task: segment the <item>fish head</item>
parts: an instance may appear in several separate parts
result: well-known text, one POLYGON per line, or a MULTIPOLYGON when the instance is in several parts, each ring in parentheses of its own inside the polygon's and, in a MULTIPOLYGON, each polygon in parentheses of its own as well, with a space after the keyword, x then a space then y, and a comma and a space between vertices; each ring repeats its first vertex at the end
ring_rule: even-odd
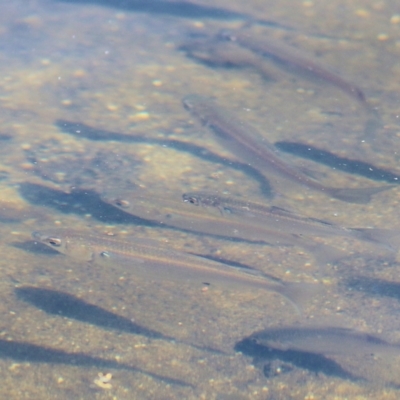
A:
POLYGON ((104 191, 100 196, 102 201, 113 206, 123 210, 129 210, 131 203, 130 197, 135 196, 130 192, 126 192, 122 190, 107 190, 109 191, 104 191))
POLYGON ((56 235, 50 234, 52 233, 48 233, 37 231, 36 231, 32 233, 32 238, 36 241, 47 245, 48 246, 53 248, 61 252, 63 246, 63 242, 61 238, 56 235))
POLYGON ((183 202, 189 204, 197 206, 201 206, 207 209, 207 211, 216 214, 222 215, 226 214, 230 214, 231 212, 229 208, 222 205, 220 200, 218 196, 211 194, 204 193, 200 192, 193 192, 191 193, 184 193, 182 196, 183 202))
POLYGON ((125 210, 129 210, 131 204, 129 200, 121 196, 102 196, 102 200, 108 204, 112 205, 120 209, 125 210))
POLYGON ((184 203, 188 203, 193 205, 198 206, 200 205, 200 200, 198 195, 189 193, 185 193, 182 195, 182 199, 184 203))
POLYGON ((38 231, 32 232, 32 238, 36 241, 44 244, 63 254, 67 255, 79 260, 86 261, 91 261, 93 258, 93 252, 92 247, 88 241, 83 239, 80 235, 74 233, 67 230, 63 230, 38 231))

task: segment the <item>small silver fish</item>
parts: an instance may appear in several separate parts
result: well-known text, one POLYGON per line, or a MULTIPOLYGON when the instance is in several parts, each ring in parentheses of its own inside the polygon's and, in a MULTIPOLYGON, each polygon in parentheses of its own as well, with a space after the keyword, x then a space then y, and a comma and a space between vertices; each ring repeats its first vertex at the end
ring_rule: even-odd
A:
POLYGON ((343 252, 330 246, 315 242, 310 239, 295 235, 289 230, 280 229, 278 225, 257 224, 250 218, 227 218, 223 212, 211 213, 202 207, 193 207, 189 201, 182 203, 181 197, 173 193, 166 193, 161 197, 153 193, 138 190, 127 193, 110 192, 101 196, 104 201, 126 212, 138 217, 159 223, 166 227, 173 227, 199 233, 266 243, 281 246, 298 246, 304 249, 314 256, 318 264, 322 265, 336 261, 344 256, 343 252))
POLYGON ((329 187, 324 185, 304 174, 297 168, 287 163, 279 155, 279 151, 263 136, 254 128, 237 119, 210 99, 195 94, 187 96, 182 100, 184 108, 188 111, 213 133, 222 146, 230 151, 241 160, 246 162, 268 176, 272 174, 281 179, 286 179, 293 182, 314 190, 318 191, 340 200, 353 203, 368 203, 373 195, 380 192, 395 187, 393 186, 384 186, 365 188, 339 188, 329 187))
POLYGON ((261 204, 243 200, 233 197, 226 197, 208 193, 199 192, 183 193, 182 198, 184 202, 196 206, 201 206, 211 210, 216 209, 222 215, 229 219, 239 219, 246 223, 289 234, 312 236, 321 236, 325 237, 334 236, 339 236, 353 238, 382 246, 392 251, 394 250, 393 245, 399 241, 400 232, 383 229, 369 228, 349 228, 336 225, 328 221, 308 217, 304 217, 292 212, 279 207, 271 206, 265 206, 261 204))
POLYGON ((344 328, 334 327, 284 327, 263 330, 253 334, 249 337, 259 344, 281 350, 292 350, 329 355, 349 355, 384 354, 388 355, 393 354, 400 355, 400 344, 391 344, 378 337, 344 328))
POLYGON ((271 37, 263 37, 252 34, 248 31, 240 29, 235 31, 225 31, 221 32, 220 36, 256 53, 254 54, 265 56, 289 67, 291 71, 296 70, 315 77, 320 81, 326 82, 340 89, 359 102, 370 112, 375 111, 367 104, 365 96, 361 88, 339 76, 317 62, 311 55, 305 56, 305 53, 294 47, 286 44, 281 40, 275 40, 271 37))
POLYGON ((130 268, 135 275, 145 279, 162 281, 167 280, 181 282, 206 283, 219 285, 231 289, 235 287, 244 290, 260 289, 275 292, 285 297, 298 309, 305 300, 320 290, 320 284, 290 283, 268 278, 259 271, 232 267, 204 258, 166 248, 144 239, 133 239, 129 242, 105 236, 60 229, 43 232, 33 232, 32 236, 34 240, 43 243, 56 250, 73 258, 100 266, 130 268))

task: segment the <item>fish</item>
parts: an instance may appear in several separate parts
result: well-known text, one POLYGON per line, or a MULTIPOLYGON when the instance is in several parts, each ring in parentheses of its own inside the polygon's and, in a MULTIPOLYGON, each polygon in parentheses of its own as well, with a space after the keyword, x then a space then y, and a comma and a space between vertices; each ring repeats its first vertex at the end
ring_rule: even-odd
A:
POLYGON ((371 228, 349 228, 337 225, 325 220, 309 217, 302 216, 292 211, 276 206, 268 206, 234 197, 221 196, 214 194, 199 192, 189 192, 182 195, 183 202, 208 209, 214 209, 227 218, 235 218, 243 220, 253 225, 265 227, 281 232, 289 233, 297 235, 318 236, 328 237, 337 236, 352 238, 382 246, 388 250, 395 251, 394 244, 399 242, 400 231, 392 231, 387 229, 371 228))
POLYGON ((278 41, 270 37, 266 38, 251 34, 243 28, 233 31, 224 30, 220 32, 218 36, 222 39, 228 40, 254 52, 256 54, 271 58, 279 63, 303 73, 317 78, 338 88, 359 102, 367 111, 372 113, 377 116, 376 111, 372 109, 366 101, 366 97, 362 89, 356 85, 346 80, 337 74, 332 72, 318 62, 313 60, 311 56, 305 56, 303 52, 292 46, 285 44, 282 40, 278 41))
POLYGON ((286 327, 266 329, 252 334, 250 338, 258 344, 280 350, 289 350, 302 351, 316 354, 349 356, 356 355, 367 355, 371 354, 384 355, 400 355, 400 344, 392 344, 376 336, 341 327, 317 327, 286 327))
MULTIPOLYGON (((361 88, 338 75, 322 65, 310 55, 306 56, 303 51, 301 51, 292 46, 289 46, 282 41, 275 40, 270 37, 267 39, 250 34, 246 29, 239 29, 234 31, 222 30, 218 35, 220 39, 229 40, 253 52, 258 55, 270 58, 282 66, 286 66, 289 71, 301 73, 312 78, 316 78, 320 81, 325 82, 339 89, 357 101, 361 106, 368 118, 365 127, 365 136, 370 137, 377 134, 377 130, 383 126, 382 119, 377 110, 368 103, 365 94, 361 88)), ((263 74, 265 68, 260 68, 260 73, 263 74)))
POLYGON ((321 288, 319 284, 287 282, 271 278, 260 271, 234 267, 194 255, 176 251, 169 248, 163 248, 160 243, 150 241, 146 239, 135 238, 130 241, 126 241, 110 237, 71 230, 56 229, 43 232, 36 231, 32 233, 33 239, 77 260, 108 268, 113 267, 121 268, 125 271, 131 269, 135 276, 154 281, 168 281, 216 285, 230 289, 234 287, 245 290, 264 290, 277 293, 291 302, 298 313, 306 299, 321 288))
POLYGON ((260 55, 244 47, 239 46, 233 42, 216 40, 213 36, 212 38, 189 40, 181 44, 179 49, 185 52, 187 56, 208 65, 216 66, 242 68, 249 68, 259 73, 265 80, 276 80, 277 77, 283 77, 282 71, 276 67, 269 65, 267 61, 260 55))
POLYGON ((102 200, 132 215, 161 224, 164 227, 172 227, 197 233, 256 242, 261 242, 277 246, 297 246, 302 248, 313 255, 318 265, 330 264, 345 256, 343 252, 330 246, 300 236, 276 227, 275 225, 257 224, 251 218, 228 218, 224 213, 208 213, 209 207, 193 207, 191 201, 184 201, 174 193, 165 193, 163 197, 151 192, 139 191, 117 192, 112 191, 103 193, 102 200))
POLYGON ((306 175, 297 168, 289 164, 282 159, 278 150, 253 127, 237 119, 210 99, 193 93, 183 98, 183 106, 188 111, 213 133, 221 145, 241 160, 246 162, 267 176, 273 174, 281 179, 283 178, 309 188, 323 193, 339 200, 352 203, 365 204, 370 201, 372 195, 394 187, 394 185, 364 188, 337 188, 326 186, 306 175))

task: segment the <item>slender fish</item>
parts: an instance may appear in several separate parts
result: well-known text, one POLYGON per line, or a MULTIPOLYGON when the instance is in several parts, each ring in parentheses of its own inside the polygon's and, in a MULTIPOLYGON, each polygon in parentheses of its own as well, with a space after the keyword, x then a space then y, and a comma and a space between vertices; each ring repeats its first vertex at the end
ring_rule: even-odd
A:
POLYGON ((352 83, 347 81, 315 61, 312 56, 308 56, 294 47, 286 45, 284 41, 280 41, 269 38, 262 38, 250 34, 248 30, 240 29, 236 31, 223 31, 218 35, 188 41, 181 45, 180 49, 186 51, 188 56, 207 64, 231 67, 250 68, 261 74, 267 80, 279 78, 286 79, 284 69, 291 73, 297 72, 330 84, 338 88, 355 99, 365 112, 368 118, 365 128, 366 135, 376 134, 376 130, 382 126, 382 120, 378 112, 368 103, 362 90, 352 83), (275 65, 271 63, 268 59, 275 61, 275 65))
POLYGON ((266 80, 276 79, 278 77, 284 78, 284 74, 281 69, 272 65, 265 60, 265 58, 249 49, 239 46, 232 42, 216 40, 215 38, 191 40, 186 42, 180 46, 181 50, 185 51, 188 56, 209 65, 242 68, 249 68, 259 73, 266 80))
POLYGON ((99 266, 123 268, 131 268, 134 274, 145 279, 162 281, 166 280, 179 282, 216 284, 229 289, 236 288, 246 290, 260 289, 275 292, 291 301, 296 308, 301 307, 301 303, 308 297, 320 289, 318 285, 303 283, 286 282, 269 278, 260 271, 248 269, 231 267, 208 259, 162 247, 148 240, 135 238, 128 242, 106 236, 82 233, 77 231, 60 229, 32 233, 34 240, 43 243, 56 250, 80 261, 89 262, 99 266))
POLYGON ((283 41, 279 41, 269 38, 267 39, 256 36, 242 30, 230 31, 232 32, 225 31, 221 32, 220 36, 228 39, 247 49, 251 50, 257 54, 270 57, 281 63, 327 82, 340 89, 361 103, 366 108, 370 111, 372 111, 361 88, 360 88, 324 67, 317 62, 312 60, 312 56, 305 57, 303 53, 294 47, 286 45, 283 41))
POLYGON ((265 346, 283 350, 292 350, 329 355, 365 355, 369 354, 400 355, 400 345, 389 343, 378 337, 344 328, 334 327, 285 327, 283 328, 273 328, 254 333, 250 337, 258 343, 265 346))
POLYGON ((227 218, 224 213, 208 213, 209 207, 193 207, 189 198, 182 203, 181 197, 173 193, 165 194, 162 198, 155 194, 138 192, 118 193, 111 192, 102 196, 104 201, 132 215, 161 224, 167 227, 172 227, 197 233, 261 242, 281 246, 299 246, 313 255, 319 265, 333 262, 344 256, 340 250, 294 234, 289 230, 285 230, 275 224, 268 224, 256 223, 252 218, 227 218))
POLYGON ((366 228, 349 228, 336 225, 328 221, 314 218, 301 216, 285 209, 273 206, 270 207, 260 204, 242 200, 234 197, 226 197, 207 193, 197 192, 187 193, 182 195, 183 202, 209 209, 216 209, 223 216, 230 218, 237 218, 251 224, 277 230, 277 231, 299 235, 318 236, 340 236, 354 238, 360 240, 377 244, 393 250, 391 242, 398 243, 399 232, 384 229, 366 228))
POLYGON ((215 134, 216 138, 224 148, 229 150, 240 159, 253 166, 261 172, 267 175, 274 174, 291 181, 321 192, 343 201, 355 203, 368 203, 372 195, 382 191, 394 187, 390 186, 351 189, 349 188, 334 188, 326 186, 316 181, 304 174, 297 168, 286 163, 279 155, 279 151, 264 137, 252 127, 237 119, 230 115, 211 100, 205 97, 197 95, 188 95, 183 100, 183 104, 185 108, 215 134))

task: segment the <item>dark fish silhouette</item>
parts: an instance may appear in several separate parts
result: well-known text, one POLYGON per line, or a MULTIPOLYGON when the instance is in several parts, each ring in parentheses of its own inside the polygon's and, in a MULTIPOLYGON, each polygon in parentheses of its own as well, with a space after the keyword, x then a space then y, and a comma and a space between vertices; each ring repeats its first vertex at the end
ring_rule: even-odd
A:
POLYGON ((273 144, 280 150, 309 160, 310 160, 347 173, 362 176, 375 181, 382 181, 398 185, 400 184, 400 174, 384 169, 378 167, 374 165, 360 160, 341 157, 330 152, 311 145, 295 142, 280 141, 273 144))
POLYGON ((260 172, 248 165, 237 161, 228 160, 212 152, 206 148, 201 146, 179 140, 173 139, 152 138, 144 133, 140 133, 133 135, 124 134, 91 127, 83 123, 64 120, 56 120, 55 125, 63 132, 75 136, 93 141, 116 141, 124 143, 144 143, 157 145, 174 149, 174 150, 190 154, 194 156, 209 162, 217 163, 236 170, 240 170, 250 177, 258 181, 261 187, 261 191, 268 197, 272 197, 272 192, 271 187, 267 179, 260 172))
POLYGON ((188 95, 183 100, 184 108, 187 110, 214 134, 219 143, 234 154, 235 156, 251 165, 268 176, 275 175, 279 180, 284 179, 323 193, 337 199, 348 202, 355 203, 368 203, 372 195, 391 188, 392 186, 375 187, 365 188, 337 188, 326 186, 311 178, 303 173, 297 168, 284 161, 279 155, 278 150, 263 136, 254 128, 237 119, 210 99, 199 95, 188 95))
POLYGON ((175 343, 185 344, 200 350, 223 354, 218 350, 186 343, 151 329, 142 326, 127 318, 118 315, 98 306, 89 303, 70 294, 64 292, 43 288, 28 286, 15 288, 15 292, 18 298, 50 314, 62 316, 100 327, 105 329, 145 336, 149 338, 165 340, 175 343))
POLYGON ((72 353, 32 344, 25 342, 0 340, 0 358, 5 359, 11 359, 16 361, 55 364, 61 364, 82 367, 93 367, 107 369, 116 369, 142 373, 153 378, 164 382, 167 384, 172 384, 182 386, 192 386, 192 385, 179 379, 171 378, 145 371, 139 368, 130 366, 126 364, 120 363, 110 360, 91 356, 80 352, 72 353))
POLYGON ((400 282, 394 282, 392 281, 364 276, 355 276, 345 279, 344 283, 347 288, 353 291, 356 290, 365 293, 366 295, 378 297, 386 297, 393 298, 400 301, 400 282))
POLYGON ((352 381, 359 381, 363 379, 346 370, 339 364, 323 355, 293 350, 280 350, 258 343, 251 336, 236 343, 234 350, 240 352, 245 355, 253 358, 253 365, 262 367, 265 377, 270 378, 279 374, 273 370, 276 362, 279 362, 279 371, 285 370, 289 372, 294 368, 300 368, 308 371, 314 374, 322 374, 352 381))
POLYGON ((134 322, 127 318, 122 317, 105 309, 89 303, 70 294, 64 292, 43 288, 27 286, 15 288, 15 292, 18 298, 33 305, 49 314, 57 315, 73 319, 100 327, 105 329, 125 332, 144 336, 150 338, 170 340, 175 340, 156 331, 144 327, 134 322))
POLYGON ((96 4, 100 6, 115 8, 130 12, 145 13, 153 15, 167 15, 185 18, 200 19, 234 20, 251 21, 263 25, 288 30, 294 30, 288 26, 273 21, 262 19, 258 19, 248 14, 237 12, 224 8, 215 7, 198 4, 187 1, 145 0, 57 0, 68 3, 91 4, 96 4))

